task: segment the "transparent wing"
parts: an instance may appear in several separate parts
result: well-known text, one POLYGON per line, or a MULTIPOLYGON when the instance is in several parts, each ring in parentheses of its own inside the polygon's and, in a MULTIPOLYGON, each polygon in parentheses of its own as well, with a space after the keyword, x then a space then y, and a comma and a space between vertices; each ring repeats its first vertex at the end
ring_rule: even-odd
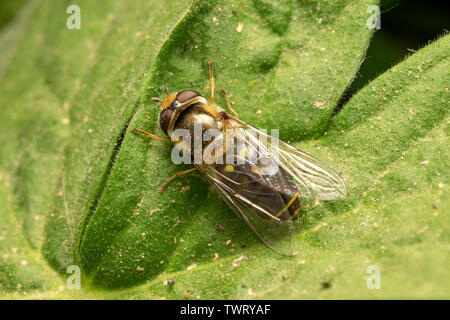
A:
POLYGON ((251 141, 250 145, 257 146, 258 150, 261 150, 277 159, 279 166, 289 172, 300 190, 301 196, 305 198, 317 198, 323 200, 337 200, 344 199, 347 193, 347 189, 344 181, 341 176, 325 163, 310 155, 278 139, 268 135, 264 132, 251 126, 248 124, 234 117, 230 117, 232 122, 240 124, 236 130, 240 135, 250 137, 251 141))
POLYGON ((289 235, 296 229, 292 220, 297 219, 301 204, 301 197, 305 198, 314 197, 324 200, 335 200, 344 198, 347 192, 344 181, 336 172, 323 162, 233 117, 229 116, 226 120, 225 128, 232 129, 216 140, 221 150, 226 149, 226 154, 220 153, 215 154, 222 163, 200 164, 196 167, 216 189, 222 197, 264 244, 278 254, 292 256, 289 235), (229 145, 230 137, 237 142, 237 147, 229 145), (227 157, 230 152, 231 158, 227 157))
POLYGON ((215 188, 220 195, 225 201, 241 219, 244 223, 261 241, 265 245, 277 254, 285 256, 292 256, 291 243, 289 235, 293 232, 295 227, 292 221, 286 220, 273 219, 275 211, 264 205, 263 198, 272 199, 275 204, 279 200, 280 196, 275 190, 270 191, 266 190, 255 190, 251 187, 258 187, 252 184, 243 186, 241 178, 235 179, 228 177, 224 177, 220 165, 197 165, 197 167, 204 176, 215 188), (243 191, 241 187, 245 187, 243 191))

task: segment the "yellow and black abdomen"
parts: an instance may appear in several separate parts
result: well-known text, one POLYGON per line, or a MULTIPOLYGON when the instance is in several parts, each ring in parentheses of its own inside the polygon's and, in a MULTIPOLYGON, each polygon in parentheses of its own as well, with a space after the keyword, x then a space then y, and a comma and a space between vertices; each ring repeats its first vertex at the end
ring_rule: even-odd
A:
POLYGON ((269 175, 263 175, 256 165, 248 162, 241 164, 213 164, 215 179, 220 181, 221 186, 243 206, 249 209, 264 219, 276 222, 280 222, 297 219, 299 210, 301 206, 298 187, 287 172, 281 166, 276 173, 269 175))

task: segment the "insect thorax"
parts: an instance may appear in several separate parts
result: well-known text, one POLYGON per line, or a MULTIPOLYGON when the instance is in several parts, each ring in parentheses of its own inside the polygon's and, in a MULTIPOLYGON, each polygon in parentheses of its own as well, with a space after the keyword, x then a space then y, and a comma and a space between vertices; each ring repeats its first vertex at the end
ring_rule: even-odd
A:
MULTIPOLYGON (((214 138, 209 141, 205 139, 205 133, 209 130, 214 130, 221 131, 222 128, 220 120, 216 118, 204 108, 202 104, 199 103, 191 106, 182 112, 179 116, 174 125, 174 133, 181 129, 186 133, 183 136, 189 135, 189 139, 182 139, 187 140, 179 143, 175 143, 178 149, 181 149, 189 154, 193 157, 195 152, 201 152, 207 148, 209 144, 213 142, 214 138)), ((172 139, 176 141, 179 139, 172 139)))

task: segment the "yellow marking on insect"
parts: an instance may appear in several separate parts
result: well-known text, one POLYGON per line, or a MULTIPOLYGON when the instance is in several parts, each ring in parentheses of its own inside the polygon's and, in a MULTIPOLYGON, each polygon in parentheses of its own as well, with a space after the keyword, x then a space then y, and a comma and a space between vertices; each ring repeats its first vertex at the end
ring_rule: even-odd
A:
POLYGON ((274 216, 277 218, 282 214, 292 205, 295 200, 299 195, 298 191, 291 199, 285 207, 279 212, 274 216))
POLYGON ((176 93, 172 93, 168 95, 164 98, 164 99, 161 104, 161 109, 165 109, 169 107, 171 104, 176 98, 176 93))
POLYGON ((252 172, 256 174, 260 174, 261 172, 258 167, 254 166, 252 166, 251 169, 252 172))
POLYGON ((226 172, 232 172, 234 171, 234 167, 231 165, 226 165, 224 169, 226 172))
POLYGON ((240 156, 244 158, 248 156, 248 151, 245 149, 241 149, 239 153, 240 156))

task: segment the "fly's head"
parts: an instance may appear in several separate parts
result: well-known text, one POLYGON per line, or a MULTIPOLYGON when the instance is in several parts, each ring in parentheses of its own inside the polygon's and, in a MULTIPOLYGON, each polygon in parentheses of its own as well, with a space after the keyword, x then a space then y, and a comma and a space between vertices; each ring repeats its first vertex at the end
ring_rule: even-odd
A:
POLYGON ((185 109, 185 107, 189 106, 191 101, 197 97, 201 97, 201 94, 193 90, 187 89, 180 91, 176 93, 169 93, 167 87, 163 85, 163 88, 167 96, 162 100, 158 98, 152 98, 152 101, 159 102, 161 103, 161 110, 159 114, 159 125, 166 135, 170 135, 169 128, 174 122, 179 115, 181 111, 185 109))

